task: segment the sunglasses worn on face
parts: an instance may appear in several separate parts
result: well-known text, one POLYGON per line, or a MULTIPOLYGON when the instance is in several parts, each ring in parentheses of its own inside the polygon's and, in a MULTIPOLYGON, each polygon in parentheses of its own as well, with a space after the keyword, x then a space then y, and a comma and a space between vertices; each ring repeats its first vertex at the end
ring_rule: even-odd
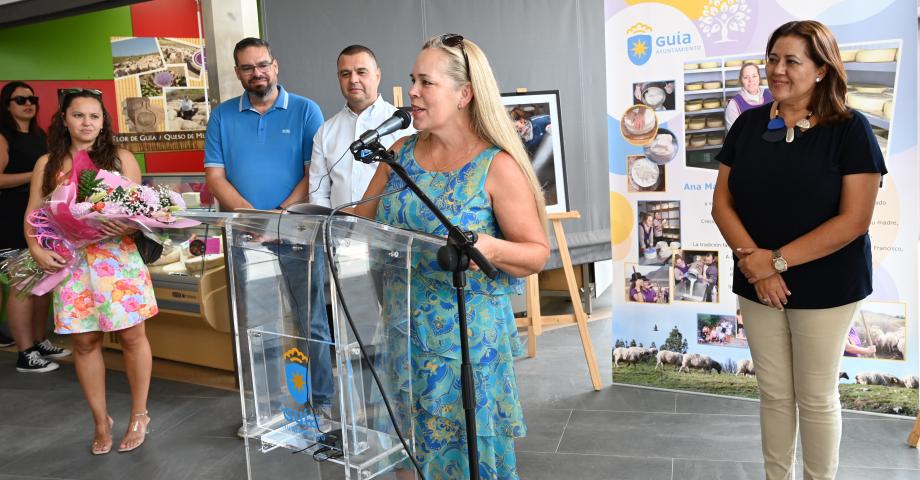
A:
POLYGON ((39 97, 35 96, 16 96, 9 99, 14 102, 20 106, 24 106, 27 102, 37 106, 38 105, 39 97))
POLYGON ((449 33, 441 36, 441 41, 443 45, 452 48, 459 48, 464 59, 467 75, 469 78, 471 74, 469 60, 464 48, 464 38, 462 35, 449 33))
POLYGON ((59 101, 59 105, 63 105, 68 97, 82 93, 87 93, 90 95, 95 97, 101 101, 102 97, 102 92, 96 89, 76 88, 71 88, 67 89, 61 89, 58 91, 59 101))

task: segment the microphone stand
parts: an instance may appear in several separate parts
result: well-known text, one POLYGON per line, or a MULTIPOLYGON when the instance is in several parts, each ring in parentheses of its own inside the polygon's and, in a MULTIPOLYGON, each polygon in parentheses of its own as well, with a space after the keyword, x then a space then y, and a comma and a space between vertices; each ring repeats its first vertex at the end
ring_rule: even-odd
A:
POLYGON ((373 142, 365 147, 352 149, 355 159, 364 163, 383 162, 391 168, 431 211, 448 231, 447 244, 438 250, 438 263, 441 268, 453 273, 453 285, 456 291, 461 347, 461 378, 462 400, 465 416, 469 471, 469 479, 479 480, 478 444, 476 439, 475 394, 475 386, 469 352, 467 318, 465 299, 466 274, 471 258, 489 278, 495 278, 498 272, 474 245, 478 237, 474 232, 462 230, 451 222, 409 176, 405 169, 394 158, 394 154, 386 149, 378 142, 373 142))

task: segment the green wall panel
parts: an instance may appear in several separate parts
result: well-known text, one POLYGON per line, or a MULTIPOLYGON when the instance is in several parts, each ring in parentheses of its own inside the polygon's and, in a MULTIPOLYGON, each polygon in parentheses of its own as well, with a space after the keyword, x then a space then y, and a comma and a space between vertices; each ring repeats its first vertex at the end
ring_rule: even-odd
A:
POLYGON ((120 7, 108 10, 0 30, 0 80, 24 79, 29 80, 96 80, 113 79, 110 40, 110 36, 132 36, 132 29, 130 7, 120 7))
POLYGON ((146 163, 145 154, 143 153, 134 153, 134 156, 139 164, 140 170, 142 173, 146 173, 146 163))

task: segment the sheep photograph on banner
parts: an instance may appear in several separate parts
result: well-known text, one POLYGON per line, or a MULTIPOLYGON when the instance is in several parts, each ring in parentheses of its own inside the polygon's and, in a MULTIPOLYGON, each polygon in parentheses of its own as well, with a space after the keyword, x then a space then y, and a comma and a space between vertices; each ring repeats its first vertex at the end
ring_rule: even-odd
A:
MULTIPOLYGON (((731 128, 743 124, 750 109, 777 107, 767 75, 771 68, 766 50, 771 33, 786 22, 809 19, 827 26, 837 41, 842 69, 840 91, 846 90, 846 108, 865 119, 867 140, 878 145, 886 168, 869 225, 865 265, 868 295, 857 306, 846 336, 838 375, 841 407, 848 409, 906 416, 917 415, 920 371, 917 279, 918 197, 917 133, 917 4, 912 0, 795 2, 791 0, 621 1, 605 1, 606 100, 613 270, 612 381, 617 383, 758 399, 758 368, 748 343, 758 325, 742 313, 745 297, 734 292, 748 280, 736 281, 736 262, 745 257, 731 250, 713 216, 717 178, 725 165, 719 153, 732 142, 731 128)), ((803 186, 791 198, 804 208, 816 179, 787 171, 787 185, 764 185, 763 203, 773 204, 769 191, 787 191, 789 185, 803 186)), ((811 124, 762 133, 784 144, 796 141, 811 124)), ((810 280, 811 285, 827 290, 843 272, 810 280)), ((790 298, 808 304, 810 293, 795 288, 790 298)), ((800 212, 775 211, 782 222, 800 212)), ((851 294, 840 289, 840 298, 851 294)))

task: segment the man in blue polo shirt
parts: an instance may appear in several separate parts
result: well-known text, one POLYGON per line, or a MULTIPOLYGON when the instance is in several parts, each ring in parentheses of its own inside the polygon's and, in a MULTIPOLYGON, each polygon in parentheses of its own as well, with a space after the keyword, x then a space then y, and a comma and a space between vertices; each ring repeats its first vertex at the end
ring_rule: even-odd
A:
POLYGON ((277 83, 278 61, 272 58, 268 43, 257 38, 246 38, 238 43, 234 50, 236 75, 247 93, 222 103, 212 112, 206 134, 205 170, 209 189, 217 197, 222 209, 230 211, 239 208, 276 209, 307 200, 309 166, 315 132, 323 123, 322 111, 314 101, 288 92, 277 83))
MULTIPOLYGON (((211 114, 206 134, 205 165, 207 185, 225 212, 245 207, 268 210, 282 209, 307 200, 309 167, 314 135, 323 122, 321 110, 314 101, 288 92, 277 82, 278 62, 272 57, 269 44, 258 38, 246 38, 237 43, 234 50, 235 72, 245 91, 243 95, 221 103, 211 114)), ((313 302, 314 323, 307 316, 308 286, 317 282, 307 282, 309 246, 288 244, 273 239, 262 244, 277 255, 283 278, 281 286, 296 319, 295 332, 290 332, 280 325, 264 325, 266 330, 318 340, 297 347, 309 351, 312 403, 318 409, 327 410, 334 394, 329 347, 330 337, 323 301, 313 302)), ((259 301, 267 301, 275 296, 253 294, 260 289, 247 278, 246 248, 232 248, 235 283, 247 282, 247 288, 237 289, 238 303, 242 310, 241 323, 248 327, 258 325, 260 316, 271 323, 282 316, 268 313, 279 308, 275 305, 256 306, 259 301)), ((285 381, 281 365, 281 349, 291 345, 266 345, 264 353, 271 399, 270 414, 275 417, 291 405, 283 405, 278 397, 285 381)), ((245 412, 247 419, 240 431, 240 435, 258 435, 250 421, 253 412, 245 412)), ((317 265, 312 272, 321 273, 324 266, 317 265)), ((313 299, 323 298, 314 292, 313 299)))

